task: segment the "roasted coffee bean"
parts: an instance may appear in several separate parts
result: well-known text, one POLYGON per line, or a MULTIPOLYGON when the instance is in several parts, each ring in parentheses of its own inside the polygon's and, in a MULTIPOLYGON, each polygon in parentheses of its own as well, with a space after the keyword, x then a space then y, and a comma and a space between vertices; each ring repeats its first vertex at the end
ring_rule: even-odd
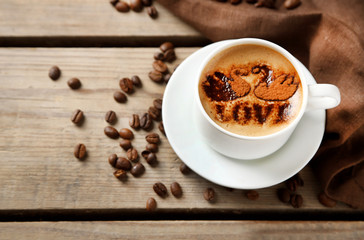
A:
POLYGON ((161 72, 154 70, 152 71, 150 71, 148 75, 151 80, 155 82, 161 82, 163 79, 163 74, 161 72))
POLYGON ((132 131, 131 130, 126 128, 122 128, 119 132, 120 137, 124 139, 133 139, 134 135, 132 131))
POLYGON ((168 83, 172 75, 171 73, 168 73, 164 75, 163 78, 164 82, 167 83, 168 83))
POLYGON ((129 11, 130 9, 129 5, 125 2, 124 1, 120 1, 116 3, 115 6, 116 10, 120 12, 124 12, 124 13, 129 11))
POLYGON ((250 200, 257 200, 259 197, 259 193, 257 191, 253 190, 249 190, 245 192, 245 196, 250 200))
POLYGON ((115 6, 116 4, 119 0, 109 0, 110 4, 111 4, 115 6))
POLYGON ((182 193, 182 189, 179 183, 177 182, 173 182, 170 187, 171 192, 176 198, 180 198, 181 197, 183 192, 182 193))
POLYGON ((79 159, 81 160, 82 159, 86 156, 86 146, 84 144, 80 143, 81 144, 77 144, 74 149, 74 156, 79 159))
POLYGON ((67 81, 68 86, 72 89, 77 89, 81 87, 81 81, 77 78, 72 78, 67 81))
POLYGON ((215 191, 211 188, 207 188, 204 193, 203 195, 205 200, 211 202, 215 201, 215 191))
POLYGON ((125 94, 120 91, 118 91, 114 92, 114 96, 113 94, 115 100, 120 103, 125 103, 127 100, 127 98, 125 94))
POLYGON ((297 190, 298 186, 302 186, 304 185, 304 181, 303 180, 300 176, 301 175, 297 174, 293 176, 290 179, 286 180, 286 185, 289 190, 294 192, 295 191, 297 190))
POLYGON ((133 83, 131 79, 127 78, 122 78, 121 80, 120 78, 119 85, 122 91, 124 91, 126 93, 132 93, 133 91, 133 83))
POLYGON ((116 178, 122 181, 125 181, 127 177, 127 172, 121 169, 116 170, 114 173, 113 173, 116 178))
POLYGON ((275 0, 258 0, 257 3, 256 2, 254 6, 257 7, 261 7, 274 8, 275 6, 275 0))
POLYGON ((147 163, 150 165, 155 165, 157 162, 157 155, 156 157, 155 153, 150 152, 145 159, 146 159, 147 163))
POLYGON ((147 150, 143 150, 141 154, 143 157, 144 158, 146 159, 151 152, 147 150))
POLYGON ((149 198, 146 203, 146 210, 152 212, 150 211, 155 211, 156 207, 157 207, 157 203, 155 199, 153 198, 149 198))
POLYGON ((153 106, 149 107, 148 111, 149 115, 152 119, 157 121, 160 120, 161 115, 161 111, 153 106))
POLYGON ((138 12, 139 12, 143 9, 143 5, 141 0, 130 0, 130 7, 133 11, 138 12))
POLYGON ((149 6, 151 7, 147 7, 147 12, 149 16, 153 19, 156 19, 158 17, 158 13, 157 9, 153 6, 149 6))
POLYGON ((280 201, 284 203, 288 203, 290 200, 290 192, 285 188, 281 188, 277 190, 277 195, 280 201))
POLYGON ((176 60, 176 58, 175 51, 172 49, 170 49, 165 52, 164 53, 164 57, 165 61, 170 62, 174 62, 172 61, 176 60))
POLYGON ((80 124, 83 120, 83 111, 82 111, 78 109, 74 111, 71 117, 71 121, 75 124, 80 124))
POLYGON ((158 109, 159 110, 163 109, 162 108, 162 99, 158 98, 159 99, 155 99, 153 102, 154 107, 158 109))
POLYGON ((301 187, 304 186, 304 182, 299 173, 298 172, 295 176, 294 174, 294 179, 295 179, 299 187, 300 185, 301 187))
POLYGON ((154 61, 152 65, 155 70, 159 72, 164 73, 168 71, 168 68, 166 64, 160 60, 155 60, 157 61, 154 61))
POLYGON ((124 149, 126 151, 132 147, 131 141, 127 139, 122 139, 120 143, 119 142, 120 147, 124 149))
POLYGON ((134 177, 138 177, 142 175, 145 171, 145 169, 144 165, 139 162, 140 163, 136 163, 132 168, 130 172, 131 172, 131 173, 134 177))
POLYGON ((158 195, 163 198, 167 196, 168 195, 168 191, 166 187, 163 183, 159 182, 158 182, 153 185, 153 189, 157 195, 158 195))
POLYGON ((134 162, 137 162, 139 158, 138 151, 134 148, 130 148, 129 150, 128 148, 126 155, 127 153, 127 157, 130 161, 134 162))
POLYGON ((156 133, 151 133, 147 135, 146 136, 145 138, 148 143, 152 143, 157 144, 160 142, 160 138, 158 134, 156 133))
POLYGON ((181 173, 185 175, 189 174, 191 171, 190 169, 186 164, 182 163, 181 164, 179 168, 181 173))
POLYGON ((152 0, 142 0, 142 4, 145 6, 151 6, 152 4, 152 0))
POLYGON ((143 129, 148 131, 149 130, 152 128, 152 121, 148 113, 144 113, 141 118, 140 121, 140 127, 143 129))
POLYGON ((163 122, 160 122, 158 126, 158 128, 162 134, 166 135, 165 132, 163 122))
POLYGON ((284 5, 285 8, 288 9, 293 9, 297 7, 301 4, 301 0, 285 0, 284 5))
POLYGON ((139 129, 140 125, 139 115, 135 114, 133 114, 130 119, 129 122, 129 126, 134 129, 139 129))
POLYGON ((297 194, 292 194, 290 198, 290 202, 291 204, 294 208, 298 208, 302 207, 303 203, 303 199, 301 195, 297 194))
POLYGON ((147 150, 154 153, 158 152, 158 145, 153 143, 148 143, 146 146, 146 150, 147 150))
POLYGON ((243 0, 230 0, 230 3, 234 5, 240 4, 242 1, 243 0))
POLYGON ((115 139, 119 138, 119 134, 117 130, 114 128, 110 126, 108 126, 104 128, 104 131, 105 135, 109 137, 110 138, 115 139))
POLYGON ((115 167, 116 163, 116 162, 118 158, 116 154, 111 154, 108 158, 108 160, 111 166, 115 167))
POLYGON ((48 76, 53 80, 55 80, 59 79, 60 75, 61 75, 61 71, 58 66, 52 66, 49 70, 48 76))
POLYGON ((331 208, 336 206, 337 202, 329 197, 323 192, 321 192, 318 197, 319 202, 323 205, 327 207, 330 207, 331 208))
POLYGON ((111 124, 115 123, 117 116, 116 118, 116 113, 113 111, 112 110, 108 111, 105 115, 105 121, 110 124, 111 124))
POLYGON ((160 45, 160 49, 162 52, 166 52, 167 50, 174 49, 174 45, 170 42, 165 42, 160 45))
POLYGON ((131 80, 134 86, 139 87, 143 86, 142 85, 141 78, 140 80, 139 76, 135 75, 131 77, 131 80))
POLYGON ((155 60, 159 60, 163 61, 164 59, 164 54, 161 52, 157 52, 154 54, 154 58, 155 60))
POLYGON ((115 168, 124 170, 126 171, 130 171, 132 167, 131 163, 130 162, 130 161, 123 157, 118 157, 117 162, 116 160, 115 168))

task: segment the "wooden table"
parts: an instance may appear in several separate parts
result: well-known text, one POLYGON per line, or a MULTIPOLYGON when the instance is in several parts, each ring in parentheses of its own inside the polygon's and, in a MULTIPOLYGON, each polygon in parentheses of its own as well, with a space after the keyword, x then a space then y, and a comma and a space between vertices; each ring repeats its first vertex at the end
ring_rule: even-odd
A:
MULTIPOLYGON (((331 209, 318 203, 317 196, 321 189, 309 166, 300 171, 306 185, 297 190, 304 198, 303 208, 295 209, 277 199, 276 190, 285 184, 258 190, 260 197, 255 202, 247 199, 242 190, 229 191, 206 180, 194 173, 185 176, 179 172, 180 161, 163 135, 158 155, 159 165, 153 168, 141 160, 147 168, 145 174, 139 178, 130 177, 123 183, 114 178, 112 169, 107 160, 108 154, 115 153, 123 157, 125 153, 119 146, 118 141, 106 138, 102 130, 108 124, 103 120, 107 110, 114 110, 118 117, 115 128, 129 127, 128 120, 132 113, 143 114, 152 104, 153 99, 163 97, 165 84, 156 84, 148 79, 148 73, 152 68, 153 55, 158 49, 159 44, 167 40, 176 43, 177 61, 168 65, 171 70, 192 53, 209 41, 155 2, 160 17, 153 21, 145 12, 139 13, 131 12, 124 14, 118 12, 105 0, 1 0, 0 5, 0 218, 0 239, 128 239, 132 238, 149 239, 243 239, 247 238, 312 239, 358 239, 364 237, 363 211, 352 209, 342 203, 331 209), (139 74, 144 86, 128 97, 127 104, 116 103, 113 98, 113 92, 119 89, 118 82, 120 78, 139 74), (168 186, 176 180, 183 187, 183 197, 179 199, 172 196, 162 199, 153 192, 152 185, 159 180, 168 186), (86 144, 88 152, 87 160, 80 161, 73 157, 73 148, 79 141, 86 144), (79 128, 70 121, 71 112, 79 107, 85 114, 85 121, 79 128), (203 192, 208 187, 214 188, 217 194, 217 203, 209 203, 203 199, 203 192), (59 80, 53 81, 48 78, 48 70, 53 65, 58 65, 63 73, 59 80), (82 88, 75 91, 69 89, 66 82, 70 77, 79 77, 82 82, 82 88), (146 200, 153 196, 158 202, 158 209, 151 214, 145 210, 146 200)), ((145 130, 136 131, 132 144, 140 153, 145 147, 145 130)), ((160 133, 156 125, 152 131, 160 133)))

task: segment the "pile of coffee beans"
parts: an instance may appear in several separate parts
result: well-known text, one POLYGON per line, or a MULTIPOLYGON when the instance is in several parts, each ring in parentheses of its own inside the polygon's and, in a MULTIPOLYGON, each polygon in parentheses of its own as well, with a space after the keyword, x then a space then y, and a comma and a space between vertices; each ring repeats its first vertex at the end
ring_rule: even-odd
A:
POLYGON ((298 174, 297 174, 285 181, 286 188, 281 188, 277 189, 277 193, 278 199, 282 202, 287 204, 291 204, 292 207, 297 208, 301 208, 303 205, 303 199, 302 195, 296 193, 297 189, 300 187, 304 186, 304 182, 300 175, 298 174))
MULTIPOLYGON (((271 8, 275 8, 276 6, 275 7, 276 0, 246 0, 246 2, 250 4, 254 4, 254 6, 258 8, 261 7, 271 8)), ((283 6, 287 9, 292 9, 296 8, 301 4, 301 0, 285 0, 283 6)), ((215 0, 213 1, 222 2, 228 2, 233 5, 237 5, 242 3, 244 1, 242 0, 215 0)))
POLYGON ((116 10, 120 12, 125 13, 130 11, 130 9, 134 11, 135 12, 141 12, 145 7, 147 11, 147 13, 152 19, 156 19, 158 17, 158 13, 157 9, 153 6, 152 5, 153 1, 151 0, 130 0, 129 3, 126 2, 122 0, 110 0, 110 4, 114 6, 116 10))
POLYGON ((153 81, 158 83, 162 83, 163 82, 168 83, 169 79, 170 79, 171 75, 170 71, 165 63, 166 62, 167 62, 171 63, 175 61, 177 57, 176 56, 173 43, 169 42, 165 42, 160 45, 160 49, 161 51, 156 52, 153 56, 155 60, 152 64, 153 70, 149 72, 149 78, 153 81))

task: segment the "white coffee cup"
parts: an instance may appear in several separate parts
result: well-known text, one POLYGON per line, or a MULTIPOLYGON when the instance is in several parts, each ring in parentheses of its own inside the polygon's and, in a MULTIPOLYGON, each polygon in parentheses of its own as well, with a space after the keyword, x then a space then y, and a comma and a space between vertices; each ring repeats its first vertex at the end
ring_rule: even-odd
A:
POLYGON ((245 38, 228 41, 217 47, 205 58, 196 74, 194 94, 196 105, 196 123, 199 130, 205 141, 216 151, 224 155, 232 158, 250 160, 264 157, 271 154, 279 149, 286 143, 301 119, 305 112, 317 109, 327 109, 336 107, 340 102, 340 94, 339 90, 336 86, 329 84, 316 84, 308 85, 303 65, 287 51, 281 47, 271 42, 265 40, 252 38, 245 38), (250 45, 258 45, 270 48, 279 53, 289 60, 296 70, 301 81, 302 89, 302 105, 296 118, 291 123, 281 130, 272 134, 261 136, 245 136, 230 132, 215 123, 206 112, 202 104, 199 94, 199 81, 205 67, 213 57, 225 50, 232 47, 245 44, 250 45))

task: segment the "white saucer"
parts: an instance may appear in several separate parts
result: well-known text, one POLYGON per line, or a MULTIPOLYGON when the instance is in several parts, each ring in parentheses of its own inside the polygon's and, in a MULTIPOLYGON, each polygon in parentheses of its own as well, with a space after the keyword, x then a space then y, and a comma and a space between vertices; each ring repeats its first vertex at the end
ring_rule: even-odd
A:
MULTIPOLYGON (((215 47, 222 42, 218 42, 209 45, 197 51, 187 58, 176 70, 173 74, 165 90, 163 101, 163 121, 166 134, 171 146, 182 161, 192 169, 196 173, 214 183, 231 188, 242 189, 255 189, 267 187, 277 184, 286 180, 301 170, 311 159, 318 149, 323 136, 325 124, 325 110, 317 110, 305 113, 291 137, 283 147, 271 155, 266 157, 254 160, 238 160, 227 157, 218 153, 204 143, 195 124, 194 115, 194 76, 203 58, 215 47)), ((308 85, 317 83, 307 69, 305 68, 308 80, 308 85)))

